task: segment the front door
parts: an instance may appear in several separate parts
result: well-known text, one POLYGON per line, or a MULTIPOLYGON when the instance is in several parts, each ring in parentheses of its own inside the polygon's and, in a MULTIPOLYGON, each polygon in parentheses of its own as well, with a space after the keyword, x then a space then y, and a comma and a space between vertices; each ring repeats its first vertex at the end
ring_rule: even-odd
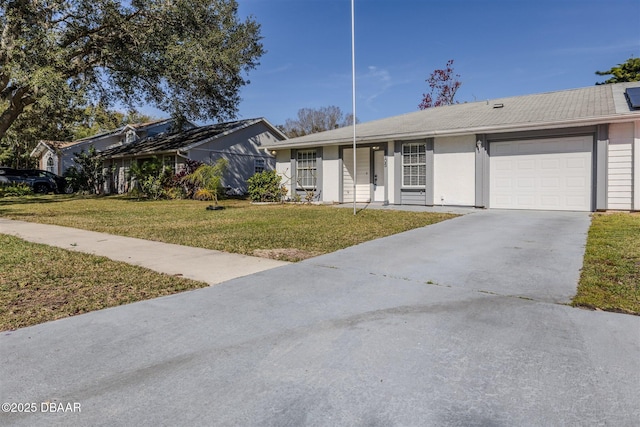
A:
POLYGON ((354 175, 356 180, 356 202, 363 202, 367 203, 371 201, 370 151, 369 147, 357 148, 356 155, 356 163, 357 167, 354 168, 353 159, 353 148, 345 148, 343 151, 343 203, 353 202, 354 198, 353 185, 354 175))
POLYGON ((375 150, 374 153, 374 175, 373 179, 374 197, 374 201, 383 202, 385 201, 385 161, 384 150, 375 150))

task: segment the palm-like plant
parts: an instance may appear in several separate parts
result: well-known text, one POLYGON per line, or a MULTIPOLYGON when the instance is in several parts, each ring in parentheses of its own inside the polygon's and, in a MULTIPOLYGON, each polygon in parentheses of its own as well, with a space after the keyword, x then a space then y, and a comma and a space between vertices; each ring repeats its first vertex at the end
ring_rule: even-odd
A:
POLYGON ((227 167, 228 163, 226 159, 220 158, 214 165, 204 164, 200 166, 192 173, 184 177, 183 180, 198 187, 193 198, 201 200, 213 200, 216 206, 222 185, 222 179, 227 167))

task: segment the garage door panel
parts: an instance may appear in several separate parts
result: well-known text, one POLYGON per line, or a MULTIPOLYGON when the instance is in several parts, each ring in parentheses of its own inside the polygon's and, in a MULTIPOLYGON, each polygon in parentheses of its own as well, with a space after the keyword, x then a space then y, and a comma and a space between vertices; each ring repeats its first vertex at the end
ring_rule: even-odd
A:
POLYGON ((531 195, 520 195, 515 198, 517 204, 521 206, 528 207, 532 208, 534 206, 535 202, 535 198, 531 195))
POLYGON ((580 158, 572 157, 568 159, 567 158, 566 166, 567 168, 576 169, 581 169, 590 168, 590 165, 587 164, 585 158, 580 158))
POLYGON ((556 189, 560 188, 560 179, 557 177, 543 177, 541 180, 541 188, 545 189, 546 190, 556 189))
POLYGON ((562 202, 561 201, 559 196, 542 196, 541 198, 541 202, 544 208, 545 207, 549 207, 547 208, 553 207, 558 205, 562 202))
POLYGON ((523 169, 531 169, 535 168, 535 160, 533 159, 527 159, 523 160, 518 160, 516 165, 518 169, 522 170, 523 169))
POLYGON ((558 159, 542 159, 541 162, 541 168, 547 170, 556 170, 560 169, 561 163, 558 159))
POLYGON ((535 180, 532 176, 531 178, 519 178, 517 181, 517 189, 520 190, 530 190, 534 188, 535 188, 535 180))
POLYGON ((588 190, 589 186, 587 180, 583 177, 567 177, 566 184, 568 188, 576 190, 588 190))
POLYGON ((577 137, 491 143, 490 148, 490 207, 495 208, 522 209, 570 210, 591 211, 591 158, 592 136, 577 137))

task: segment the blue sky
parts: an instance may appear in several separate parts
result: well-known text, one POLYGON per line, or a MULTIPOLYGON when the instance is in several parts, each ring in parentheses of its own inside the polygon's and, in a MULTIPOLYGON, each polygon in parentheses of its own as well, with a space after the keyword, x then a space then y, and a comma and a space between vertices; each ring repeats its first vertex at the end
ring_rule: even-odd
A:
MULTIPOLYGON (((606 70, 632 56, 640 58, 640 0, 355 0, 355 20, 357 117, 362 122, 415 111, 427 86, 425 80, 434 69, 442 68, 450 58, 462 83, 456 99, 462 102, 590 86, 604 78, 593 74, 597 70, 606 70)), ((351 0, 239 0, 240 17, 252 16, 261 24, 265 53, 258 68, 248 74, 251 84, 243 88, 238 118, 266 117, 272 124, 282 124, 288 118, 295 118, 299 109, 336 105, 347 113, 351 112, 351 0)))

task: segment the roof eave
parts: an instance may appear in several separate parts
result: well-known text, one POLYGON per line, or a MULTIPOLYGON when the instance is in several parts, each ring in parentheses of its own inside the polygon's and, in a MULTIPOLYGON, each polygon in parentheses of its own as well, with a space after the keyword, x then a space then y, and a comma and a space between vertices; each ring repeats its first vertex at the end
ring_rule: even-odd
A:
MULTIPOLYGON (((392 140, 408 140, 433 137, 458 136, 473 134, 517 132, 521 131, 544 130, 556 128, 564 128, 582 126, 591 126, 610 123, 626 122, 640 119, 640 114, 618 114, 606 116, 594 117, 548 122, 510 124, 510 125, 487 126, 459 129, 438 130, 425 132, 391 133, 381 135, 360 137, 356 136, 356 144, 375 143, 380 143, 392 140)), ((272 145, 265 148, 274 151, 304 147, 335 145, 343 145, 353 143, 352 139, 341 139, 330 139, 322 141, 313 141, 297 143, 288 143, 272 145)))

